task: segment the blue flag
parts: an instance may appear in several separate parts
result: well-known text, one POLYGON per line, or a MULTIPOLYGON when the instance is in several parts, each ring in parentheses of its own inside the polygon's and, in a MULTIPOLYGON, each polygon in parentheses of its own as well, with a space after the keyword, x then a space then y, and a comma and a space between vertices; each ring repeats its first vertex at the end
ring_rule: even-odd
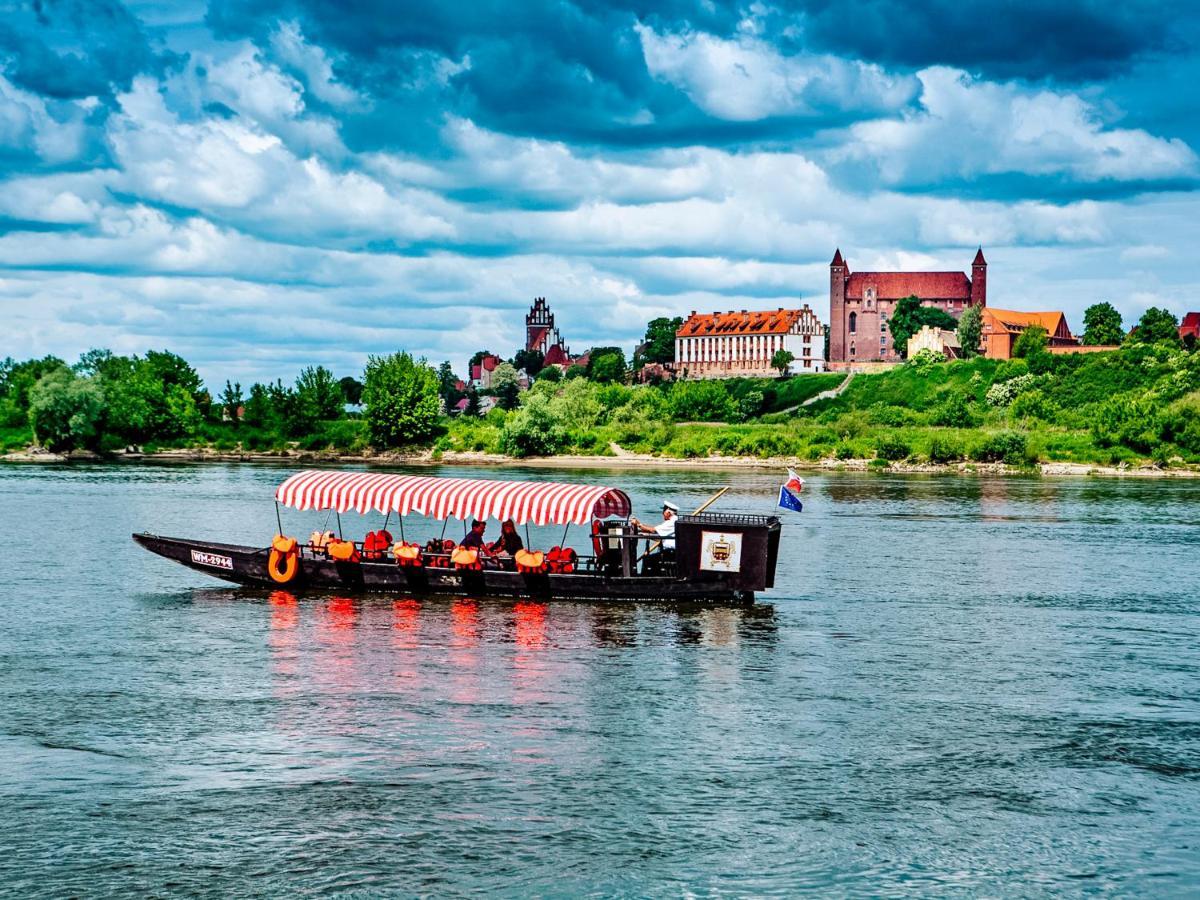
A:
POLYGON ((803 510, 803 506, 801 500, 796 496, 790 492, 786 486, 781 486, 777 505, 783 508, 799 512, 803 510))

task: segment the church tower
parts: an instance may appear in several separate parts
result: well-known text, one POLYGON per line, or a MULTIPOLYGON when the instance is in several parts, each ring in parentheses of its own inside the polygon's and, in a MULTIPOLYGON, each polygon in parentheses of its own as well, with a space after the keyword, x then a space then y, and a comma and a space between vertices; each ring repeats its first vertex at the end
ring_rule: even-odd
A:
POLYGON ((531 351, 536 350, 544 353, 549 349, 550 337, 554 330, 554 318, 544 297, 537 297, 526 318, 527 337, 526 350, 531 351))
POLYGON ((986 307, 987 269, 987 263, 980 246, 972 264, 971 293, 971 306, 986 307))

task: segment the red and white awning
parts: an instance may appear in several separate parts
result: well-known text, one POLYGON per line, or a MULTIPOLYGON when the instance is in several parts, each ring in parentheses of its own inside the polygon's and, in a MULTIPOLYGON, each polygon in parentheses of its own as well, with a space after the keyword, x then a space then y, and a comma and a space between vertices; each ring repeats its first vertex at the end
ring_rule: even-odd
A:
POLYGON ((513 519, 518 524, 583 524, 594 518, 629 515, 631 508, 630 498, 623 491, 601 486, 546 482, 509 481, 401 475, 364 472, 309 470, 292 475, 275 491, 278 503, 301 510, 336 509, 339 513, 351 509, 364 513, 393 511, 405 516, 412 511, 431 518, 513 519))

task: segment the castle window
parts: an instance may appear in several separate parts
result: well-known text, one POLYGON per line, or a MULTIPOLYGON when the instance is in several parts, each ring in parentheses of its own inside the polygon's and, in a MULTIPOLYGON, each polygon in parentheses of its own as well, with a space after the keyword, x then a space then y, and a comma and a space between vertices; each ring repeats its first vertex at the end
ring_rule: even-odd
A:
POLYGON ((857 323, 857 312, 851 312, 849 318, 849 332, 852 334, 856 333, 857 323))

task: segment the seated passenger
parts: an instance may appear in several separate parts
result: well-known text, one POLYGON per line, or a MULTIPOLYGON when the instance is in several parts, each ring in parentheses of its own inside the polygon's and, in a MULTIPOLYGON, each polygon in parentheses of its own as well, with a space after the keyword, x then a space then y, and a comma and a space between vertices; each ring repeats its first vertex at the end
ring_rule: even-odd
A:
POLYGON ((486 528, 486 521, 474 520, 468 533, 460 542, 459 546, 477 550, 485 550, 486 545, 483 538, 486 528))
POLYGON ((494 542, 487 546, 487 552, 493 556, 504 554, 513 558, 517 552, 525 547, 512 519, 509 519, 502 523, 501 536, 494 542))

